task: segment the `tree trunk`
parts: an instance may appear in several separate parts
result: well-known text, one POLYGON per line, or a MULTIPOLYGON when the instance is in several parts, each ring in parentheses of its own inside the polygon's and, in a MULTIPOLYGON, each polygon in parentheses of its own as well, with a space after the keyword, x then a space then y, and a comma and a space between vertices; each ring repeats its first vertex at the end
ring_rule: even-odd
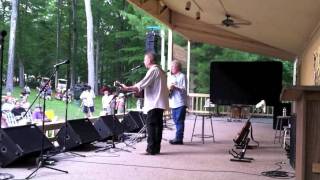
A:
MULTIPOLYGON (((95 75, 95 83, 96 81, 95 86, 95 93, 98 94, 98 82, 97 84, 98 80, 98 75, 99 59, 99 55, 100 45, 99 40, 97 37, 96 43, 96 47, 95 62, 95 70, 96 68, 95 75)), ((101 87, 101 83, 100 81, 100 85, 101 87)), ((99 35, 98 36, 99 38, 99 35)))
POLYGON ((24 72, 24 68, 23 61, 20 57, 19 60, 19 85, 22 89, 24 87, 25 83, 24 72))
POLYGON ((91 0, 84 0, 85 4, 85 8, 87 25, 87 54, 88 72, 88 83, 91 87, 94 92, 95 82, 95 76, 94 51, 94 46, 93 27, 93 20, 91 8, 91 0))
POLYGON ((77 12, 76 10, 77 0, 72 0, 71 10, 72 12, 72 22, 70 27, 72 28, 71 33, 72 38, 71 41, 71 51, 70 68, 70 87, 73 87, 76 82, 77 75, 76 71, 77 72, 76 66, 75 66, 77 58, 77 21, 77 12))
MULTIPOLYGON (((61 48, 60 49, 61 34, 60 36, 61 32, 61 6, 62 0, 57 0, 57 6, 56 4, 57 10, 57 17, 56 34, 56 65, 59 61, 60 57, 60 50, 61 48)), ((58 73, 60 72, 56 71, 55 78, 55 86, 57 86, 58 80, 58 73)))
POLYGON ((17 21, 18 11, 18 0, 11 0, 12 10, 11 14, 10 27, 10 39, 9 39, 8 62, 7 76, 6 83, 6 91, 11 92, 13 91, 13 85, 14 67, 15 49, 16 30, 17 21))
MULTIPOLYGON (((99 75, 98 71, 99 65, 101 61, 100 60, 100 49, 101 43, 100 45, 101 35, 100 25, 101 19, 101 13, 99 7, 97 10, 96 25, 96 34, 97 32, 96 40, 96 44, 95 65, 95 83, 96 94, 98 94, 99 83, 99 75)), ((102 85, 102 81, 100 81, 100 88, 102 85)), ((101 77, 101 74, 100 75, 101 77)))

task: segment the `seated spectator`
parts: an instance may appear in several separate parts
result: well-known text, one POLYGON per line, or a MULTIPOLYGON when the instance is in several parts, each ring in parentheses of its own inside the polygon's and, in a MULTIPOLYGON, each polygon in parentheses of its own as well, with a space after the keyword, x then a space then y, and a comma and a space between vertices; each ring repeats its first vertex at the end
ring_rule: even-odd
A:
POLYGON ((11 93, 12 92, 7 92, 5 98, 4 96, 5 101, 14 102, 14 98, 11 93))
POLYGON ((4 103, 2 105, 2 110, 5 111, 11 111, 14 107, 14 102, 13 104, 14 100, 15 99, 6 96, 4 100, 4 103))
POLYGON ((18 101, 17 100, 13 109, 11 111, 14 115, 15 116, 20 116, 25 112, 27 111, 22 107, 21 108, 21 103, 18 101))
POLYGON ((32 118, 34 122, 41 122, 43 119, 44 117, 44 121, 47 122, 49 121, 45 114, 44 113, 41 106, 37 106, 34 110, 32 114, 32 118))
POLYGON ((21 107, 22 107, 26 110, 28 110, 30 106, 30 104, 27 100, 27 98, 29 97, 26 96, 22 97, 21 102, 21 107))

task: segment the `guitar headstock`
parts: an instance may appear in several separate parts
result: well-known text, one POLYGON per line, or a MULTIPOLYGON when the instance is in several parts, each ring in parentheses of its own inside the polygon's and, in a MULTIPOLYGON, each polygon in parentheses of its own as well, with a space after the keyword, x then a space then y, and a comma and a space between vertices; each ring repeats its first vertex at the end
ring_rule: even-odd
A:
POLYGON ((122 87, 120 82, 118 81, 114 81, 114 86, 117 87, 122 87))

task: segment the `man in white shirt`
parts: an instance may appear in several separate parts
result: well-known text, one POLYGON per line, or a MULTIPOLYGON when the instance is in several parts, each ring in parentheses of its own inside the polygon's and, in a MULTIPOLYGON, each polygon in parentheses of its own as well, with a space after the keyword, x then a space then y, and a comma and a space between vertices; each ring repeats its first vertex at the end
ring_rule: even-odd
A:
POLYGON ((144 89, 144 105, 143 109, 145 114, 147 114, 147 132, 148 136, 147 139, 147 143, 148 143, 145 155, 155 155, 160 153, 163 125, 163 111, 168 108, 168 94, 166 75, 164 71, 162 70, 160 66, 155 63, 155 55, 151 52, 147 52, 144 57, 144 65, 148 70, 145 76, 141 81, 136 84, 132 86, 128 86, 121 84, 123 91, 134 91, 139 92, 144 89))
POLYGON ((83 111, 85 114, 87 118, 91 117, 93 112, 94 112, 94 101, 95 95, 93 91, 91 90, 91 86, 87 85, 89 86, 86 86, 86 90, 85 90, 81 93, 80 98, 82 101, 83 111))
POLYGON ((176 133, 175 138, 169 141, 169 143, 175 145, 179 144, 183 144, 184 130, 184 126, 186 114, 187 100, 186 78, 184 74, 182 73, 181 72, 181 63, 175 60, 176 61, 172 61, 171 66, 171 75, 169 78, 169 87, 170 93, 169 100, 169 104, 172 111, 172 117, 176 127, 176 133))

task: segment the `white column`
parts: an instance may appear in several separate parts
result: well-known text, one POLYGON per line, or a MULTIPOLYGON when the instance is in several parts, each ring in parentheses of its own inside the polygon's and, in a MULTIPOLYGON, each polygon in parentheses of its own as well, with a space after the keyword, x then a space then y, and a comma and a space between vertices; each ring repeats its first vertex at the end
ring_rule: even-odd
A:
POLYGON ((170 70, 172 60, 172 56, 173 42, 172 30, 170 29, 168 29, 168 56, 167 54, 168 59, 167 64, 168 70, 170 70))
POLYGON ((166 59, 165 61, 165 32, 162 28, 160 32, 161 40, 161 66, 163 70, 167 70, 165 68, 166 59))
POLYGON ((187 94, 189 94, 190 90, 190 60, 191 58, 190 59, 191 52, 190 54, 191 50, 191 44, 189 40, 188 39, 187 52, 187 94))
POLYGON ((297 74, 298 62, 298 58, 296 58, 294 62, 293 73, 293 85, 297 85, 297 74))

